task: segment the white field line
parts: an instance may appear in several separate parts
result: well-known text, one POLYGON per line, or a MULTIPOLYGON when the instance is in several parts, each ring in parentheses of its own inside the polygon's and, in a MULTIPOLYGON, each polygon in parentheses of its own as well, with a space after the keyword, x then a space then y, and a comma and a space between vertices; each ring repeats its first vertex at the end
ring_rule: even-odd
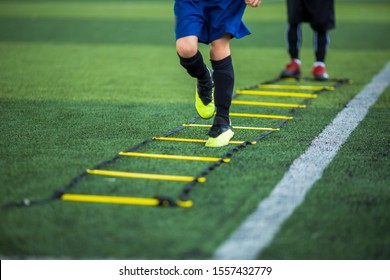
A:
POLYGON ((213 259, 255 259, 271 241, 282 225, 289 217, 292 213, 304 200, 306 194, 317 180, 321 178, 324 170, 335 156, 340 147, 346 140, 351 133, 365 117, 370 106, 374 104, 390 82, 390 60, 378 75, 374 76, 372 81, 363 88, 361 92, 354 97, 347 105, 324 130, 320 135, 315 138, 305 153, 295 160, 279 183, 275 187, 268 197, 261 201, 255 210, 239 227, 214 253, 213 259))

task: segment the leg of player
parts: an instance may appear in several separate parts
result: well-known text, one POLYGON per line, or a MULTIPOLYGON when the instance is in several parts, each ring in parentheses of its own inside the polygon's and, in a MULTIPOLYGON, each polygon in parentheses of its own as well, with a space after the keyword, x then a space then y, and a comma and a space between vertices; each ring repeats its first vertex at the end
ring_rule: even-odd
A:
POLYGON ((213 73, 213 77, 215 85, 215 95, 216 115, 212 126, 208 134, 209 138, 206 143, 206 147, 219 147, 227 145, 234 135, 229 116, 229 112, 233 93, 234 81, 234 73, 230 50, 230 46, 231 34, 226 34, 221 38, 216 40, 211 43, 210 56, 212 66, 214 71, 213 73))
POLYGON ((289 24, 287 28, 286 35, 286 41, 287 47, 290 57, 290 62, 286 65, 284 70, 280 73, 280 78, 294 78, 299 79, 301 74, 301 62, 299 59, 299 51, 301 46, 302 38, 301 23, 297 24, 289 24))
POLYGON ((314 46, 316 61, 314 64, 312 71, 312 74, 315 80, 323 81, 324 80, 328 80, 329 76, 326 70, 325 65, 325 61, 326 51, 328 47, 329 43, 329 37, 328 32, 324 31, 314 31, 314 43, 313 41, 314 46))
POLYGON ((198 49, 198 38, 195 36, 188 36, 180 38, 176 41, 176 47, 180 60, 180 64, 186 69, 190 76, 197 79, 196 91, 195 96, 195 106, 198 113, 202 118, 207 119, 213 117, 215 111, 215 107, 213 99, 214 82, 213 82, 210 71, 205 64, 202 55, 198 49))

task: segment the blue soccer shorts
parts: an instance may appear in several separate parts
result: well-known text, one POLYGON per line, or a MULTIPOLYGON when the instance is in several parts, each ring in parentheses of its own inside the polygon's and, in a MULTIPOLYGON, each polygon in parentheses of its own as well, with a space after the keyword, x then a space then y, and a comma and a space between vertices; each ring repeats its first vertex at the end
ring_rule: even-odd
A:
POLYGON ((175 0, 174 8, 175 20, 175 26, 176 40, 191 35, 198 37, 199 42, 208 44, 220 38, 226 34, 228 34, 238 39, 250 34, 250 32, 243 22, 242 19, 246 5, 244 0, 175 0))

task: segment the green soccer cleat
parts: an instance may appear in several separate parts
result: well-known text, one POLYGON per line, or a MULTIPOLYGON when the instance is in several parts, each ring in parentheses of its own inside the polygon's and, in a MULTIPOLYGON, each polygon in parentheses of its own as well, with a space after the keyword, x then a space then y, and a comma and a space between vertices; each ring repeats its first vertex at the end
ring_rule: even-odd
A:
POLYGON ((197 83, 195 95, 195 107, 197 112, 201 118, 205 119, 209 119, 214 116, 215 109, 214 98, 214 83, 212 78, 212 70, 208 69, 210 73, 210 80, 203 84, 198 81, 197 83))
POLYGON ((209 137, 210 136, 206 142, 205 146, 208 147, 222 147, 228 145, 230 140, 233 138, 234 134, 233 130, 231 126, 232 125, 228 125, 216 124, 218 125, 213 125, 208 133, 209 137))

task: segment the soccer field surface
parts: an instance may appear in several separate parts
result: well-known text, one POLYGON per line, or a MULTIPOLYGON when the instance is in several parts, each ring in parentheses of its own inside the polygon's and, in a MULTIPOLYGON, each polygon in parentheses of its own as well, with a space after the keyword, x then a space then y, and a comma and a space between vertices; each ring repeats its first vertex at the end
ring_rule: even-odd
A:
MULTIPOLYGON (((109 1, 100 0, 4 1, 0 0, 0 206, 27 198, 33 200, 45 199, 69 184, 74 177, 153 136, 160 136, 197 116, 193 102, 195 83, 180 66, 175 49, 173 1, 109 1)), ((234 154, 231 162, 222 165, 208 174, 206 182, 196 185, 189 195, 194 205, 189 209, 72 202, 57 200, 33 206, 8 208, 0 210, 0 254, 1 258, 79 259, 210 259, 221 245, 272 191, 296 159, 306 151, 312 142, 347 104, 380 72, 390 59, 390 1, 336 1, 336 29, 330 32, 331 42, 327 58, 327 70, 332 78, 349 78, 354 82, 321 94, 302 109, 278 131, 234 154)), ((390 89, 387 88, 340 149, 321 177, 312 187, 303 201, 283 224, 270 243, 258 254, 257 259, 390 259, 390 89)), ((276 78, 288 60, 284 39, 286 23, 285 1, 264 1, 258 9, 247 8, 244 20, 252 34, 242 39, 232 41, 232 54, 237 90, 276 78)), ((111 196, 148 197, 163 195, 177 198, 186 183, 180 182, 118 178, 87 175, 71 189, 71 193, 111 196)), ((128 157, 107 166, 110 170, 195 176, 211 164, 206 162, 179 162, 156 159, 128 157)), ((138 150, 144 152, 220 157, 235 146, 211 149, 197 143, 155 142, 138 150)), ((313 61, 312 33, 308 25, 304 25, 302 50, 303 76, 309 77, 313 61)), ((280 115, 288 113, 290 109, 268 107, 252 108, 233 104, 232 112, 239 112, 280 115)), ((233 125, 270 127, 278 124, 278 120, 233 118, 233 125)), ((175 137, 206 138, 207 129, 193 128, 178 132, 175 137)), ((250 140, 261 133, 237 131, 233 140, 250 140)), ((276 97, 259 99, 248 97, 251 101, 282 102, 276 97)), ((283 102, 298 103, 304 99, 283 98, 283 102)), ((200 49, 207 61, 208 46, 201 45, 200 49)), ((309 81, 304 84, 332 84, 309 81)))

